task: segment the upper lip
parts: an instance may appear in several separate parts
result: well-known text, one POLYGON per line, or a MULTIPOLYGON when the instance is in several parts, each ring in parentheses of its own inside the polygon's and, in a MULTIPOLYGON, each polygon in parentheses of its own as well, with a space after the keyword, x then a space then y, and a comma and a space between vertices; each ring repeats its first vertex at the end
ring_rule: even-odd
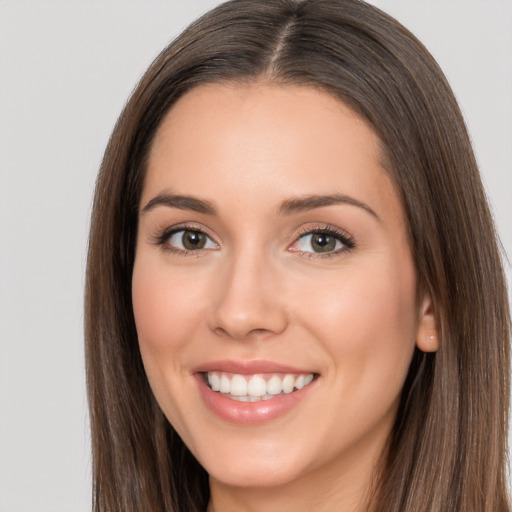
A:
POLYGON ((192 373, 201 373, 215 371, 237 374, 279 373, 294 374, 306 374, 315 373, 313 370, 294 367, 276 362, 264 360, 217 360, 203 363, 192 369, 192 373))

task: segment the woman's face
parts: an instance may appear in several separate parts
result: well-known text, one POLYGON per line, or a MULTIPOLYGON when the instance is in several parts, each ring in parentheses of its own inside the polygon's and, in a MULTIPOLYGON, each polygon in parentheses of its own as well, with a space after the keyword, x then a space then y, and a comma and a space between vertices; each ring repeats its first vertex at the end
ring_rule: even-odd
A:
POLYGON ((394 186, 383 169, 379 141, 367 124, 340 102, 324 92, 305 87, 255 84, 200 86, 182 97, 167 115, 158 130, 150 155, 141 201, 133 285, 133 305, 142 358, 156 398, 166 416, 215 483, 240 487, 280 486, 294 482, 323 484, 334 475, 360 481, 367 478, 390 432, 415 343, 427 349, 434 322, 428 297, 417 301, 416 276, 406 233, 405 218, 394 186))

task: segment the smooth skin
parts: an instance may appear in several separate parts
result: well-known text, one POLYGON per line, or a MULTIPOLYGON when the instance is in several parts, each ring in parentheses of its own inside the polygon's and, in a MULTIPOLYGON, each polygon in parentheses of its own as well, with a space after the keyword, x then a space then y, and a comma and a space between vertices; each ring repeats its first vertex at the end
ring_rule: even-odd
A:
POLYGON ((199 86, 183 96, 167 114, 157 132, 150 154, 141 202, 132 290, 135 317, 142 357, 153 392, 165 415, 210 476, 211 498, 209 509, 218 512, 362 511, 378 460, 384 449, 396 415, 398 401, 415 345, 426 351, 436 350, 435 319, 429 296, 417 298, 417 278, 408 241, 405 216, 394 186, 382 166, 378 139, 370 127, 338 99, 316 89, 259 82, 249 85, 216 84, 199 86), (293 409, 273 420, 256 425, 239 425, 217 417, 203 402, 192 368, 221 359, 248 361, 264 360, 310 370, 318 375, 309 392, 293 409), (193 197, 209 207, 201 210, 195 201, 182 201, 179 208, 152 199, 168 194, 193 197), (326 205, 300 199, 330 196, 326 205))

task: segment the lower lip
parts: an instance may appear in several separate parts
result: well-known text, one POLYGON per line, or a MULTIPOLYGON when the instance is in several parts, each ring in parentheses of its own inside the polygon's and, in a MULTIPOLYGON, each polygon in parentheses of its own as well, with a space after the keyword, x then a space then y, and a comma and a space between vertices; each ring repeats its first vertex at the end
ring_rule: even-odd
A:
POLYGON ((255 425, 267 422, 285 414, 299 404, 300 401, 310 392, 310 388, 314 387, 316 379, 313 382, 301 389, 288 394, 283 394, 267 400, 262 400, 255 402, 243 402, 230 399, 218 393, 211 390, 209 386, 205 383, 201 375, 196 374, 200 393, 207 406, 220 418, 231 423, 246 425, 255 425))

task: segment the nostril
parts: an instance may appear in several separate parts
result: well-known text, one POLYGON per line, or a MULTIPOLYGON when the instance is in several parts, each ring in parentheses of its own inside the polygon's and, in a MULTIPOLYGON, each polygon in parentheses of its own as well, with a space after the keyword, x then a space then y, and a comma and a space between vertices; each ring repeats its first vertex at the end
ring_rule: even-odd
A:
POLYGON ((225 289, 218 291, 219 295, 209 303, 208 324, 212 332, 221 337, 228 337, 234 339, 259 338, 283 332, 286 328, 287 324, 286 308, 281 303, 281 295, 276 293, 263 293, 262 290, 254 291, 254 282, 241 278, 225 289))
POLYGON ((274 335, 271 330, 262 328, 257 328, 245 330, 241 329, 238 330, 234 328, 228 329, 221 327, 216 327, 214 330, 215 334, 221 337, 228 337, 234 339, 240 340, 249 339, 260 339, 274 335))

